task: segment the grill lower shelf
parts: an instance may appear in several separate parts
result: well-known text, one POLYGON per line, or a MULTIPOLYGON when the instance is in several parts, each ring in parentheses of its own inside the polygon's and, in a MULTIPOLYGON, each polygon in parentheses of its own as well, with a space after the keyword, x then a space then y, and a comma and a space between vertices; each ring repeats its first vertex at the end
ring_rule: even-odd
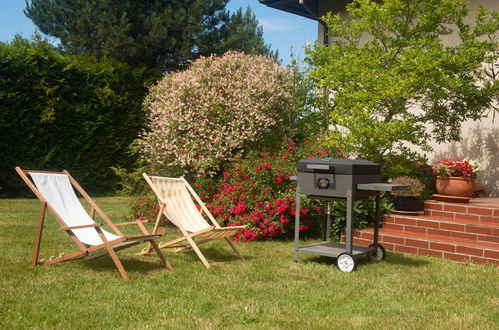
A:
MULTIPOLYGON (((301 253, 306 253, 313 254, 330 257, 337 257, 342 253, 346 252, 346 245, 341 243, 323 242, 306 245, 298 247, 298 251, 301 253)), ((367 253, 372 251, 376 251, 376 248, 372 247, 372 248, 354 245, 352 248, 352 255, 355 256, 367 254, 367 253)))

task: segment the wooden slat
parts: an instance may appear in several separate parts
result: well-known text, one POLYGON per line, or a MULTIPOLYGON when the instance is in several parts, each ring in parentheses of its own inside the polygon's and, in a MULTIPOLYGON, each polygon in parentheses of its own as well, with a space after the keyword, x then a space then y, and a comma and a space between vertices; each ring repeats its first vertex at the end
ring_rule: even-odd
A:
POLYGON ((86 228, 98 227, 102 225, 98 223, 94 223, 92 224, 85 225, 73 226, 67 226, 59 228, 60 231, 68 230, 72 230, 86 228))

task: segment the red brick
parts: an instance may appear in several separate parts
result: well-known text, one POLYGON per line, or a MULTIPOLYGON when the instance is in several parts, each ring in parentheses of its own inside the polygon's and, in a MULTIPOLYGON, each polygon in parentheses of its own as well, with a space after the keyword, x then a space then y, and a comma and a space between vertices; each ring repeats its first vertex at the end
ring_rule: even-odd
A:
POLYGON ((389 242, 397 244, 404 244, 404 238, 389 236, 385 235, 381 235, 383 236, 383 241, 385 242, 389 242))
POLYGON ((419 254, 435 257, 442 258, 443 256, 443 252, 419 248, 418 251, 419 254))
POLYGON ((477 240, 477 235, 475 234, 459 232, 451 232, 451 237, 454 237, 464 239, 477 240))
POLYGON ((366 246, 370 246, 368 245, 372 244, 372 241, 370 240, 366 240, 358 238, 354 238, 353 242, 355 245, 366 246))
POLYGON ((450 236, 451 236, 451 232, 446 230, 434 229, 428 229, 428 232, 426 232, 430 235, 450 236))
POLYGON ((455 231, 459 231, 464 232, 465 230, 465 226, 460 224, 448 223, 443 222, 441 223, 440 224, 440 229, 447 230, 455 231))
POLYGON ((493 212, 494 217, 495 216, 498 216, 499 218, 499 209, 495 209, 493 212))
POLYGON ((455 219, 461 219, 475 221, 479 221, 479 216, 475 215, 465 214, 460 214, 456 213, 455 215, 455 219))
POLYGON ((471 207, 468 207, 468 213, 472 214, 487 215, 488 215, 492 216, 494 210, 489 208, 485 208, 473 207, 469 206, 471 207))
POLYGON ((447 218, 454 219, 455 213, 450 212, 436 211, 431 211, 431 215, 434 216, 446 217, 447 218))
POLYGON ((385 215, 384 219, 384 223, 394 223, 395 221, 394 217, 387 215, 385 215))
POLYGON ((491 242, 495 243, 499 243, 499 236, 492 236, 482 235, 478 235, 477 240, 480 241, 491 242))
POLYGON ((499 217, 484 216, 480 216, 479 221, 482 222, 499 223, 499 217))
POLYGON ((456 248, 456 252, 461 254, 472 255, 480 257, 483 257, 484 253, 484 249, 465 247, 467 246, 457 246, 456 248))
POLYGON ((426 228, 411 226, 404 226, 404 230, 408 232, 420 233, 425 234, 427 233, 427 229, 426 228))
POLYGON ((362 232, 362 234, 361 238, 366 239, 373 240, 374 236, 374 234, 370 232, 362 232))
POLYGON ((498 260, 499 260, 499 251, 489 250, 484 250, 484 257, 493 259, 498 260))
POLYGON ((384 244, 382 244, 385 249, 385 250, 394 251, 394 245, 386 242, 381 242, 384 244))
POLYGON ((429 203, 425 203, 425 209, 432 210, 442 210, 442 204, 429 203))
POLYGON ((470 261, 471 257, 470 256, 454 254, 455 253, 446 253, 448 252, 444 253, 444 258, 449 259, 460 262, 465 262, 470 261))
POLYGON ((467 207, 463 206, 453 205, 446 204, 443 209, 444 211, 455 212, 462 213, 466 213, 467 211, 467 207))
POLYGON ((427 241, 416 240, 412 239, 406 238, 405 242, 406 246, 418 247, 427 249, 429 244, 427 241))
POLYGON ((489 227, 483 227, 479 226, 467 225, 466 228, 466 232, 473 233, 475 233, 485 235, 493 235, 493 229, 489 227))
POLYGON ((495 264, 499 265, 499 260, 488 259, 476 257, 475 256, 471 256, 471 260, 473 263, 484 264, 495 264))
POLYGON ((383 228, 394 230, 398 230, 402 231, 404 230, 404 226, 402 225, 391 223, 385 223, 383 226, 383 228))
POLYGON ((418 249, 414 247, 410 247, 401 245, 395 245, 395 250, 396 252, 409 253, 417 254, 418 250, 418 249))
POLYGON ((440 243, 434 242, 430 242, 430 249, 440 250, 442 251, 455 252, 455 246, 453 245, 440 243))
POLYGON ((402 218, 398 218, 397 216, 396 221, 396 223, 399 224, 412 225, 416 225, 416 220, 412 219, 402 218))
POLYGON ((499 236, 499 229, 493 229, 493 235, 495 236, 499 236))
POLYGON ((440 223, 436 221, 432 221, 418 220, 417 222, 417 226, 422 227, 432 228, 436 228, 438 229, 440 225, 440 223))

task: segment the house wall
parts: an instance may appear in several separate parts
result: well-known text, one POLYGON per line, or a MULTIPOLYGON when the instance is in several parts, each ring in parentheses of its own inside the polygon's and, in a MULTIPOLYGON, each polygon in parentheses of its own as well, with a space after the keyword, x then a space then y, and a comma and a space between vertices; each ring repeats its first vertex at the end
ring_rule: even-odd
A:
MULTIPOLYGON (((484 186, 486 196, 495 197, 499 197, 499 111, 490 110, 486 116, 479 121, 467 121, 462 123, 461 130, 461 139, 457 142, 439 144, 435 140, 432 144, 434 151, 425 154, 430 164, 443 157, 452 158, 458 157, 478 160, 483 165, 483 169, 476 182, 484 186)), ((339 12, 346 17, 345 11, 346 5, 351 1, 343 0, 336 1, 326 0, 319 0, 319 11, 322 16, 328 11, 339 12)), ((472 0, 468 2, 471 10, 466 22, 471 22, 478 7, 483 6, 490 10, 499 11, 499 0, 472 0)), ((323 43, 325 28, 320 22, 318 25, 318 40, 323 43)), ((450 45, 458 43, 458 37, 454 35, 447 38, 445 42, 450 45)))

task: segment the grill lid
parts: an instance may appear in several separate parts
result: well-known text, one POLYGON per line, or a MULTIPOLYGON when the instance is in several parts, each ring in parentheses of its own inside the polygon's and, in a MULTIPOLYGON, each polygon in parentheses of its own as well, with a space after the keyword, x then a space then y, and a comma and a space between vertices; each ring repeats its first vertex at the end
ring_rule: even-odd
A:
POLYGON ((297 164, 297 168, 298 172, 302 172, 311 173, 315 172, 330 173, 354 175, 380 174, 380 164, 365 160, 347 159, 325 158, 310 158, 312 159, 300 160, 297 164))

